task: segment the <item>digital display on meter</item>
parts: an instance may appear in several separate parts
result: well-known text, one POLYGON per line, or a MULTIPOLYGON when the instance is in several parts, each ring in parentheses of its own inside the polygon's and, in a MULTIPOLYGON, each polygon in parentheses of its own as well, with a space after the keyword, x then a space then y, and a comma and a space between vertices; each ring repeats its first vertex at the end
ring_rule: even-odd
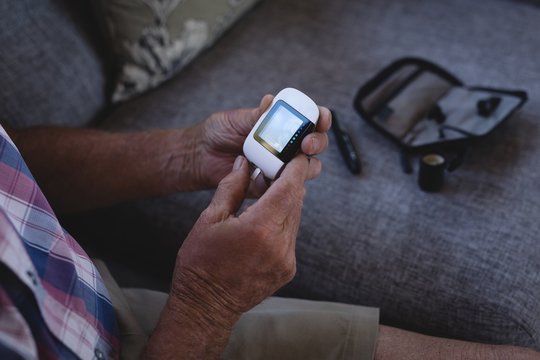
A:
POLYGON ((304 135, 309 128, 310 131, 314 124, 293 108, 283 100, 278 100, 269 112, 255 133, 255 139, 262 145, 278 157, 288 157, 287 155, 292 152, 293 157, 299 147, 304 135))

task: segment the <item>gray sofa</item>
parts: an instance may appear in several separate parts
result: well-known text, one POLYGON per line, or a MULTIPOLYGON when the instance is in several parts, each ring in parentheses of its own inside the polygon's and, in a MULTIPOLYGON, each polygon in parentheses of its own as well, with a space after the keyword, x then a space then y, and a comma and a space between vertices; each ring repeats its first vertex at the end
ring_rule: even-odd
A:
MULTIPOLYGON (((298 275, 279 295, 355 303, 380 307, 382 323, 431 334, 484 342, 516 344, 540 349, 540 78, 540 20, 540 7, 532 1, 411 0, 263 1, 211 48, 172 80, 142 96, 115 107, 108 105, 113 68, 88 1, 12 0, 0 2, 0 117, 18 128, 41 124, 99 127, 117 132, 191 125, 216 110, 256 105, 262 95, 289 86, 301 88, 320 103, 335 109, 362 153, 364 171, 359 177, 349 174, 333 141, 322 158, 325 170, 319 179, 309 183, 297 248, 298 275), (467 83, 528 90, 530 100, 520 112, 474 148, 462 167, 448 177, 444 191, 434 194, 420 192, 414 176, 402 173, 396 148, 359 118, 351 106, 357 88, 383 66, 401 56, 421 56, 445 66, 467 83)), ((176 250, 213 193, 201 192, 147 200, 65 218, 66 227, 95 255, 107 258, 123 285, 165 288, 176 250)))

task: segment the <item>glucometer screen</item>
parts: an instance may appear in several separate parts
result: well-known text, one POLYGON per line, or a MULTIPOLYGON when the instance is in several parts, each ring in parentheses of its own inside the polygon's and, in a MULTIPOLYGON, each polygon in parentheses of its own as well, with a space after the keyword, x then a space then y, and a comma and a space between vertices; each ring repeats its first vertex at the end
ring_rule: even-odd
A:
POLYGON ((283 106, 279 106, 274 112, 265 127, 261 131, 259 135, 263 140, 279 152, 281 152, 298 129, 302 126, 303 122, 283 106))
POLYGON ((283 161, 289 161, 296 153, 304 136, 314 127, 313 123, 294 108, 282 100, 278 100, 270 110, 255 133, 254 136, 257 141, 267 149, 283 161))

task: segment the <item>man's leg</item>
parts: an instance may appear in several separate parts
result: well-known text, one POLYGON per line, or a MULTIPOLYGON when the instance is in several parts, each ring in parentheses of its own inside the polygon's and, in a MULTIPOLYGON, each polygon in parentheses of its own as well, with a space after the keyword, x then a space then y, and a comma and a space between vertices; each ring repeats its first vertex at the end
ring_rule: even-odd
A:
POLYGON ((242 316, 235 326, 224 355, 224 359, 348 359, 369 360, 373 359, 378 328, 379 313, 378 309, 344 304, 271 297, 242 316))
MULTIPOLYGON (((282 360, 313 359, 348 359, 369 360, 373 358, 378 326, 378 309, 342 304, 280 298, 270 298, 242 316, 235 326, 227 347, 222 357, 224 359, 278 359, 282 360)), ((122 339, 130 340, 135 332, 142 331, 148 337, 156 325, 161 311, 167 299, 167 294, 145 289, 123 289, 122 293, 126 300, 123 305, 128 304, 133 315, 128 316, 137 320, 138 326, 130 329, 122 329, 122 339), (129 337, 124 336, 129 333, 129 337)), ((132 321, 120 321, 125 324, 131 324, 132 321)), ((126 346, 132 348, 131 343, 126 346)))
MULTIPOLYGON (((499 360, 503 359, 522 360, 540 360, 540 354, 527 349, 510 346, 495 346, 429 336, 385 326, 378 326, 378 309, 342 304, 279 298, 270 298, 244 315, 237 324, 224 355, 224 359, 305 359, 356 359, 371 358, 374 350, 376 360, 443 359, 499 360), (308 353, 299 353, 304 350, 308 353)), ((111 296, 119 321, 122 345, 122 358, 126 359, 137 358, 142 351, 148 337, 156 325, 168 294, 146 289, 120 289, 103 263, 96 260, 96 265, 102 276, 111 296)))
MULTIPOLYGON (((378 326, 378 309, 343 304, 279 298, 269 298, 242 316, 235 326, 227 347, 223 355, 222 359, 282 359, 350 359, 369 360, 373 358, 378 326)), ((166 293, 144 289, 132 289, 120 288, 102 261, 94 260, 108 290, 118 319, 122 349, 122 357, 127 359, 136 358, 140 355, 148 338, 157 324, 159 317, 168 297, 166 293)))
POLYGON ((440 338, 420 334, 386 326, 380 326, 375 355, 375 360, 397 360, 430 359, 436 360, 441 359, 457 359, 464 360, 468 359, 475 360, 501 360, 505 359, 518 360, 540 360, 540 354, 531 350, 523 348, 511 346, 502 346, 483 344, 450 339, 440 338))

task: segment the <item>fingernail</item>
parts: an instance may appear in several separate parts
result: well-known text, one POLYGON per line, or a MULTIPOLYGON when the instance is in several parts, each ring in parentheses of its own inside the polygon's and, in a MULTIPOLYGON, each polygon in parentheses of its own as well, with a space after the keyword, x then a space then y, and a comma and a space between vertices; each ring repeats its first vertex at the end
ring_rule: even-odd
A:
POLYGON ((241 168, 243 164, 244 160, 243 156, 238 156, 235 161, 233 166, 233 170, 235 170, 235 171, 241 168))

